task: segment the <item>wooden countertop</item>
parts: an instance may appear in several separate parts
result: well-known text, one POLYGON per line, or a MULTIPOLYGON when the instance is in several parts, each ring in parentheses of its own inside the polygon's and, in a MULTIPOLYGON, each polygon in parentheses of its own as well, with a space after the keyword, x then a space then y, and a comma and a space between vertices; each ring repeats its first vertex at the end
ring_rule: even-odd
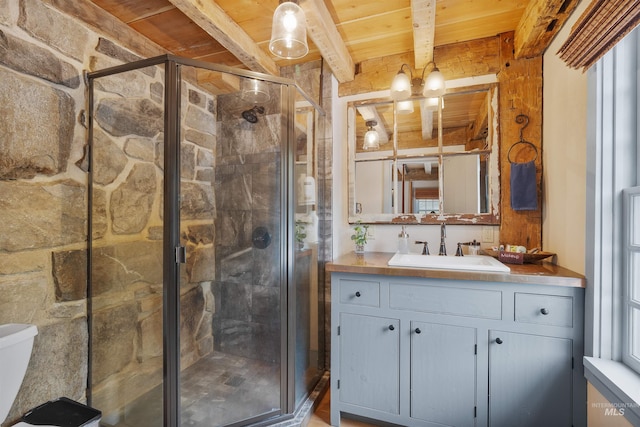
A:
POLYGON ((497 272, 438 270, 434 269, 388 266, 387 262, 395 254, 383 252, 367 252, 363 254, 352 253, 340 257, 326 265, 326 272, 337 272, 371 274, 395 276, 433 278, 442 279, 470 280, 494 282, 500 282, 578 287, 584 288, 587 284, 584 276, 554 264, 542 262, 523 265, 507 264, 511 270, 511 273, 497 272))

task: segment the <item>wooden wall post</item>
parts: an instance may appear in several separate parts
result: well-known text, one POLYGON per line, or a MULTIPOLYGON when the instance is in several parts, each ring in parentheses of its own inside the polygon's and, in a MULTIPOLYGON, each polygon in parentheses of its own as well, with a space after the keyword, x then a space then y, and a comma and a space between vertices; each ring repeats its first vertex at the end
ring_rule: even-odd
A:
MULTIPOLYGON (((501 202, 500 211, 501 220, 500 231, 500 243, 522 245, 528 248, 541 248, 542 240, 542 103, 542 56, 529 59, 514 59, 514 33, 500 34, 500 56, 501 68, 498 74, 499 85, 500 137, 501 202), (529 123, 523 132, 523 139, 533 144, 537 148, 536 171, 538 198, 538 209, 534 211, 515 211, 511 208, 510 173, 510 165, 507 155, 512 145, 520 140, 520 130, 522 126, 516 122, 516 117, 520 114, 528 115, 529 123)), ((535 153, 524 145, 520 145, 511 152, 511 160, 519 162, 532 160, 535 153)))

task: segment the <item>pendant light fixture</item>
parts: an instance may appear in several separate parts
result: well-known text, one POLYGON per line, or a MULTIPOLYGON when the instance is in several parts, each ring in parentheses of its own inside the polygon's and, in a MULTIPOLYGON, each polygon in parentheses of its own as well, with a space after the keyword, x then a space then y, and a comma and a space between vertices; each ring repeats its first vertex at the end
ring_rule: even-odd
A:
POLYGON ((250 78, 244 78, 241 82, 241 98, 246 101, 255 104, 262 104, 267 102, 270 98, 269 89, 268 91, 267 83, 261 80, 250 78))
POLYGON ((306 35, 306 24, 304 12, 298 4, 298 0, 280 0, 280 4, 276 9, 273 16, 272 29, 272 33, 269 45, 269 50, 276 56, 287 59, 295 59, 303 57, 309 52, 306 35))
POLYGON ((379 147, 379 136, 377 132, 372 128, 377 125, 377 121, 371 120, 366 122, 366 126, 368 127, 368 131, 365 133, 364 137, 363 150, 378 149, 379 147))
POLYGON ((444 95, 446 87, 444 78, 434 62, 430 62, 423 70, 422 77, 414 77, 410 67, 406 64, 402 64, 401 68, 393 80, 390 91, 392 99, 399 101, 405 100, 414 95, 418 96, 422 95, 426 97, 438 97, 444 95), (425 82, 424 76, 430 64, 432 68, 425 82), (405 66, 409 71, 409 76, 403 71, 405 66))

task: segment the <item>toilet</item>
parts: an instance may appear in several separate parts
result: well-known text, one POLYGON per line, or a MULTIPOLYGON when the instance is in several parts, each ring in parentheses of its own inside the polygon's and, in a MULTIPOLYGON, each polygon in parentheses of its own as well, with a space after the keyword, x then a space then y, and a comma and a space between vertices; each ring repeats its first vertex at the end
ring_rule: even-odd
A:
MULTIPOLYGON (((0 326, 0 424, 5 420, 11 408, 23 381, 31 355, 34 339, 38 332, 36 326, 27 324, 6 324, 0 326)), ((101 412, 65 397, 61 397, 32 409, 25 414, 22 421, 12 427, 26 427, 36 425, 40 427, 54 427, 62 425, 85 427, 98 427, 101 416, 101 412)))
POLYGON ((37 335, 37 329, 35 325, 23 324, 5 324, 0 326, 0 423, 4 422, 10 410, 17 395, 25 375, 30 358, 35 335, 37 335))
MULTIPOLYGON (((33 325, 18 323, 11 323, 4 325, 0 325, 0 424, 4 422, 18 393, 31 358, 34 337, 38 334, 38 329, 33 325)), ((99 411, 65 397, 61 397, 41 405, 27 412, 19 423, 12 427, 32 427, 36 425, 40 427, 56 427, 62 425, 84 427, 98 427, 102 413, 99 411)))

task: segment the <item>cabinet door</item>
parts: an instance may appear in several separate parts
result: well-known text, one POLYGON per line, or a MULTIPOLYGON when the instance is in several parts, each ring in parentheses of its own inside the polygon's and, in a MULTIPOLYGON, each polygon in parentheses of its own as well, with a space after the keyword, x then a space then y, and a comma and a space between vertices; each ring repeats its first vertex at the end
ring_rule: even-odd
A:
POLYGON ((448 426, 462 427, 475 425, 476 387, 476 328, 417 322, 411 322, 411 417, 448 426))
POLYGON ((507 426, 556 427, 572 426, 572 341, 568 339, 495 331, 489 331, 489 425, 497 427, 507 426))
POLYGON ((388 318, 342 313, 340 317, 340 401, 351 404, 395 414, 399 414, 399 380, 400 376, 399 351, 399 320, 388 318))

